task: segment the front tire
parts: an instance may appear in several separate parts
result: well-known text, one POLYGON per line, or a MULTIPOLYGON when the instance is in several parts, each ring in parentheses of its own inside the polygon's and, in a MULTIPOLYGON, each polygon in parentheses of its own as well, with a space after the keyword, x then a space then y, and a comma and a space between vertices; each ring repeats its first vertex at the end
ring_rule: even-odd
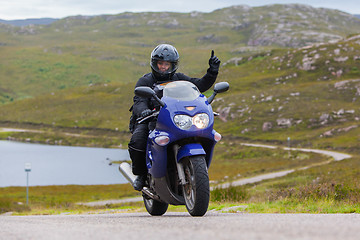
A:
POLYGON ((164 214, 167 210, 168 208, 168 204, 166 203, 160 202, 156 200, 148 198, 144 196, 143 198, 144 200, 144 204, 146 209, 150 215, 155 216, 160 216, 164 214))
POLYGON ((183 193, 185 200, 185 204, 187 209, 191 216, 203 216, 206 212, 208 208, 210 195, 209 180, 207 168, 205 158, 204 156, 194 156, 186 158, 183 163, 186 183, 183 187, 183 193))

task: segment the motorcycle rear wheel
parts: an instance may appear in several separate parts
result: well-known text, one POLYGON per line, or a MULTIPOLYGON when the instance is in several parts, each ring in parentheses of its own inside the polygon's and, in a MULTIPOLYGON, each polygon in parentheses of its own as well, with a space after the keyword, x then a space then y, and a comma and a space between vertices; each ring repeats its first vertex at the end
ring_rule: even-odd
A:
POLYGON ((183 160, 183 164, 185 175, 186 184, 183 187, 183 193, 185 200, 185 204, 187 209, 191 216, 203 216, 206 212, 208 208, 209 202, 210 192, 208 172, 204 156, 193 156, 183 160))
POLYGON ((167 210, 168 208, 168 204, 166 203, 160 202, 156 200, 148 198, 144 196, 143 198, 145 207, 149 214, 153 216, 160 216, 164 214, 167 210))

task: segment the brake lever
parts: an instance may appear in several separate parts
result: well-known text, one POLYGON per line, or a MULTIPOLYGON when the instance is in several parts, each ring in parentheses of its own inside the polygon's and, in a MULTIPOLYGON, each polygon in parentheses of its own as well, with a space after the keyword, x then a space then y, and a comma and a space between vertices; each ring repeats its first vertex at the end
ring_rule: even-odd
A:
POLYGON ((138 124, 139 124, 153 117, 159 116, 158 115, 159 113, 160 112, 155 110, 152 114, 143 118, 141 117, 136 120, 138 124))

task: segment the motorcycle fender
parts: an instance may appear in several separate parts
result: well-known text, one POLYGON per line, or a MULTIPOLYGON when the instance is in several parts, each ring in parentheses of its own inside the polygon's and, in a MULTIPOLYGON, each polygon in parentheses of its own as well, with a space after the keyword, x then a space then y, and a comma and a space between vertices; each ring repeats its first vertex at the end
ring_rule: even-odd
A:
POLYGON ((196 143, 192 143, 180 147, 177 154, 177 162, 178 162, 185 157, 200 155, 206 155, 206 153, 201 144, 196 143))

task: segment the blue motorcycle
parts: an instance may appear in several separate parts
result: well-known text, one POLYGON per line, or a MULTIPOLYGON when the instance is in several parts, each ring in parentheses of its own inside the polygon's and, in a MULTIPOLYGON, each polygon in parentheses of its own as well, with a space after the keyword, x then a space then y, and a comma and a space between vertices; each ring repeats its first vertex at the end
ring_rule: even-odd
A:
MULTIPOLYGON (((160 111, 155 111, 148 117, 136 120, 140 122, 156 119, 156 128, 150 131, 147 144, 147 155, 146 160, 148 171, 147 185, 142 190, 145 207, 149 214, 157 216, 162 215, 167 211, 168 204, 177 205, 185 205, 191 216, 203 216, 208 208, 210 193, 208 171, 212 158, 215 144, 221 139, 221 135, 213 129, 214 119, 214 113, 210 104, 217 93, 226 92, 229 88, 229 84, 225 82, 215 84, 213 94, 207 99, 192 82, 185 81, 173 81, 163 86, 163 96, 160 100, 154 90, 148 87, 136 87, 135 95, 146 98, 154 98, 161 106, 160 111)), ((120 171, 132 185, 136 177, 132 174, 130 164, 123 161, 120 165, 120 171)))

